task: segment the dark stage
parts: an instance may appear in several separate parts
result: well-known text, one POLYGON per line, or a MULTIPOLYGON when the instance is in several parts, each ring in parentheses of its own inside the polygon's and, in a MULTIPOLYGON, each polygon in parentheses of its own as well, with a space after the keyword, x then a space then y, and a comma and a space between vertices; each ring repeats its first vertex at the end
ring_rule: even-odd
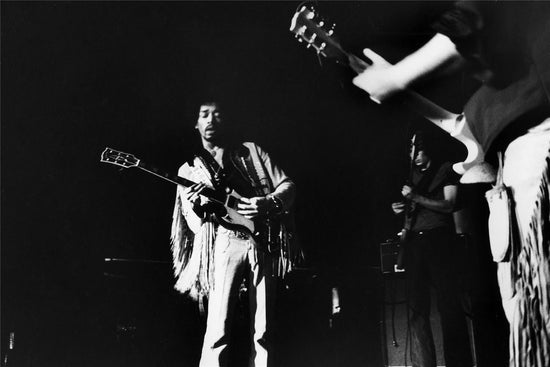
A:
MULTIPOLYGON (((281 288, 278 308, 277 361, 279 366, 383 366, 384 346, 381 335, 383 281, 379 269, 379 243, 394 236, 403 223, 391 213, 390 203, 398 199, 406 174, 411 123, 433 132, 441 155, 458 162, 465 154, 459 144, 398 103, 378 106, 351 84, 353 71, 319 58, 296 41, 288 28, 298 2, 253 1, 231 2, 2 2, 2 60, 2 229, 1 240, 2 276, 2 358, 8 350, 10 332, 16 335, 8 366, 197 366, 205 323, 194 303, 172 290, 170 226, 176 187, 138 170, 122 170, 99 162, 100 153, 107 146, 131 153, 156 166, 174 173, 198 143, 194 129, 197 95, 211 92, 222 94, 231 102, 232 122, 241 136, 257 142, 274 157, 298 185, 296 208, 297 230, 306 254, 305 268, 291 275, 281 288), (331 288, 341 289, 342 314, 331 321, 331 288)), ((343 45, 357 55, 367 45, 394 62, 430 38, 429 20, 449 2, 319 2, 318 9, 337 24, 336 30, 343 45)), ((461 75, 422 87, 418 91, 452 111, 458 111, 476 83, 461 75)), ((246 364, 247 334, 243 308, 236 332, 240 336, 231 356, 237 367, 246 364)))

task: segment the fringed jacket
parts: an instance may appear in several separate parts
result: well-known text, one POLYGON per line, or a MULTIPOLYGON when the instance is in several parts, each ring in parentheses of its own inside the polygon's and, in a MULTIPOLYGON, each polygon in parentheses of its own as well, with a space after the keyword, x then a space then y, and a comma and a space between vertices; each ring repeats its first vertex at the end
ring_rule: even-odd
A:
MULTIPOLYGON (((178 186, 174 208, 171 235, 174 275, 176 279, 175 289, 182 293, 187 294, 194 299, 207 295, 210 288, 213 271, 213 263, 214 243, 218 224, 213 215, 208 214, 201 218, 195 213, 190 202, 185 199, 183 193, 184 187, 178 186)), ((287 175, 272 161, 267 153, 254 143, 246 142, 233 149, 227 149, 223 152, 230 155, 230 161, 240 172, 246 172, 248 177, 254 181, 250 184, 265 195, 270 194, 281 201, 286 219, 280 224, 276 238, 278 251, 272 256, 278 276, 283 277, 290 271, 301 258, 302 254, 292 232, 292 217, 290 211, 295 195, 295 185, 287 175)), ((195 182, 201 182, 213 188, 214 182, 211 172, 207 167, 208 163, 198 154, 191 162, 187 162, 180 167, 178 175, 195 182)))

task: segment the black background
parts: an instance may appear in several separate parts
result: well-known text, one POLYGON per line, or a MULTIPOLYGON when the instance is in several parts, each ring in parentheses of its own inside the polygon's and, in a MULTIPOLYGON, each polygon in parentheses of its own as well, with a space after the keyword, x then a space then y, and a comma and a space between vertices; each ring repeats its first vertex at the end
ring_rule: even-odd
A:
MULTIPOLYGON (((363 92, 351 85, 352 72, 325 59, 321 65, 314 52, 299 44, 287 29, 298 2, 2 2, 2 337, 14 329, 27 362, 37 366, 100 365, 110 362, 115 352, 108 338, 114 318, 148 317, 144 338, 150 341, 151 356, 169 355, 146 365, 163 365, 196 359, 202 325, 193 305, 171 292, 169 235, 175 187, 137 170, 123 170, 98 162, 101 151, 107 146, 132 153, 150 163, 174 173, 198 142, 193 128, 196 115, 196 96, 213 91, 229 99, 234 127, 245 138, 258 142, 292 176, 298 187, 296 209, 298 230, 308 257, 308 264, 326 285, 344 283, 349 290, 349 308, 359 315, 369 307, 362 288, 368 281, 369 269, 378 264, 378 243, 399 231, 400 223, 392 214, 388 204, 397 200, 406 172, 410 123, 430 129, 422 119, 396 104, 374 105, 363 92), (105 264, 104 258, 157 260, 165 263, 105 264), (131 274, 130 279, 111 277, 115 273, 131 274)), ((357 54, 368 45, 394 63, 433 35, 428 24, 449 2, 320 2, 317 8, 337 24, 336 30, 344 47, 357 54)), ((419 87, 420 92, 447 108, 458 112, 474 83, 460 76, 419 87)), ((345 365, 378 361, 377 347, 368 347, 367 332, 360 330, 350 336, 363 349, 345 365)), ((442 133, 433 130, 441 155, 457 161, 464 155, 459 146, 442 133)), ((311 342, 311 355, 322 355, 321 345, 311 342)))

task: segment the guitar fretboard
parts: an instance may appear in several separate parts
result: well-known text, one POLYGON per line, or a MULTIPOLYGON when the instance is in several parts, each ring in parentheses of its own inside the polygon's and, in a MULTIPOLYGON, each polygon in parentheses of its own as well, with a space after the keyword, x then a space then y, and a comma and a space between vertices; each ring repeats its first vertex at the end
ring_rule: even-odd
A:
MULTIPOLYGON (((149 165, 140 160, 137 166, 139 168, 146 172, 147 172, 174 184, 189 187, 197 183, 177 175, 172 174, 162 171, 155 167, 149 165)), ((207 187, 202 190, 201 195, 209 198, 210 199, 223 204, 226 200, 226 194, 222 192, 214 190, 207 187)))

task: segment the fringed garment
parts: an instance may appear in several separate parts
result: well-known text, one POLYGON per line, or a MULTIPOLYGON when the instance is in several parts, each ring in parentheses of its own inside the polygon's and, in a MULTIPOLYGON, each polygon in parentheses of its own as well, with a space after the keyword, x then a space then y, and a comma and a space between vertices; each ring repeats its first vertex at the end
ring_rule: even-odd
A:
POLYGON ((549 191, 550 177, 550 118, 527 134, 512 142, 506 152, 505 171, 505 183, 513 189, 516 208, 518 243, 512 246, 510 265, 513 297, 510 304, 503 303, 510 323, 510 364, 514 367, 550 367, 550 195, 549 191), (506 180, 506 167, 509 163, 508 172, 508 184, 506 180))
MULTIPOLYGON (((183 188, 179 186, 176 198, 171 233, 171 246, 173 257, 173 269, 176 280, 175 289, 199 301, 208 296, 209 291, 213 285, 214 246, 218 224, 213 215, 209 214, 203 219, 198 218, 182 197, 181 192, 183 188)), ((247 173, 257 193, 262 189, 262 194, 276 194, 282 201, 287 212, 293 199, 293 193, 288 193, 285 186, 294 186, 291 180, 276 166, 272 163, 268 155, 259 147, 253 143, 243 143, 243 147, 250 152, 248 160, 242 159, 242 154, 232 156, 232 161, 238 169, 247 173)), ((291 218, 280 225, 276 234, 277 252, 272 254, 271 259, 275 275, 283 277, 291 271, 303 256, 292 231, 291 218)), ((186 163, 180 168, 179 175, 196 182, 202 182, 213 188, 214 177, 203 157, 196 156, 191 164, 186 163)), ((231 151, 225 153, 234 155, 231 151)))
POLYGON ((518 309, 513 322, 518 328, 513 328, 511 337, 514 365, 518 367, 545 366, 550 366, 550 296, 549 292, 550 276, 550 258, 549 254, 550 234, 549 190, 550 170, 550 158, 547 158, 547 165, 540 185, 540 189, 536 204, 535 210, 530 221, 528 230, 524 232, 522 244, 516 259, 511 260, 515 265, 515 289, 518 299, 518 309))

